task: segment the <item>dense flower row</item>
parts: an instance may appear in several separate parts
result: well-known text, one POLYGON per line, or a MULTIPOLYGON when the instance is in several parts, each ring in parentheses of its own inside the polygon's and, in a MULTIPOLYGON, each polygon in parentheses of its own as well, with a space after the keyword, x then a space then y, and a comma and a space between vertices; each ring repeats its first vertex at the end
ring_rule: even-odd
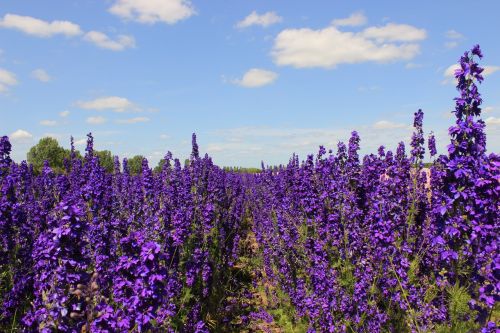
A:
POLYGON ((84 159, 78 157, 73 147, 63 173, 55 173, 47 163, 39 175, 26 162, 14 163, 10 158, 11 146, 7 137, 0 138, 0 330, 37 332, 224 332, 240 330, 246 321, 273 323, 272 306, 293 308, 293 317, 312 332, 497 332, 499 328, 500 270, 499 239, 500 156, 486 153, 485 124, 479 119, 482 101, 475 84, 483 79, 476 58, 483 57, 478 46, 462 56, 456 75, 460 95, 456 100, 456 124, 449 129, 451 140, 447 155, 437 156, 434 134, 427 141, 433 166, 424 170, 425 146, 422 110, 416 111, 410 153, 401 142, 394 153, 380 146, 378 153, 359 157, 360 136, 354 131, 347 145, 340 142, 335 153, 324 148, 301 163, 295 154, 287 166, 268 168, 255 175, 238 174, 215 166, 207 155, 201 159, 194 134, 192 156, 184 166, 168 152, 160 171, 154 173, 144 159, 140 175, 131 175, 125 158, 122 164, 116 159, 113 173, 106 172, 93 150, 93 138, 89 135, 84 159), (241 270, 242 241, 247 239, 250 224, 256 237, 264 269, 246 277, 241 270), (252 297, 247 277, 258 278, 276 304, 252 309, 244 300, 252 297))
MULTIPOLYGON (((460 59, 460 68, 455 74, 460 95, 456 100, 456 124, 450 128, 451 143, 448 147, 448 154, 437 157, 429 171, 423 169, 425 146, 422 111, 416 112, 410 154, 406 156, 404 144, 399 144, 395 153, 380 147, 377 155, 367 155, 361 161, 358 153, 360 138, 354 131, 348 144, 339 143, 336 154, 321 147, 315 159, 311 154, 301 165, 295 155, 286 166, 266 170, 256 178, 253 186, 252 211, 257 239, 262 246, 267 278, 280 291, 285 293, 296 310, 296 317, 308 320, 310 332, 468 332, 472 331, 495 332, 499 331, 500 267, 499 240, 500 218, 500 157, 494 154, 486 155, 484 124, 479 118, 481 99, 475 82, 482 82, 482 70, 474 60, 483 56, 477 45, 460 59)), ((432 133, 427 142, 432 159, 436 154, 435 139, 432 133)))
POLYGON ((192 156, 185 168, 168 152, 162 172, 153 173, 145 159, 140 176, 130 176, 125 159, 122 168, 116 159, 114 174, 105 173, 93 151, 93 138, 89 136, 84 160, 77 158, 73 148, 72 158, 66 162, 66 173, 55 174, 47 164, 39 176, 26 163, 16 164, 9 157, 11 147, 7 137, 2 137, 0 144, 0 274, 0 329, 16 328, 30 332, 112 332, 147 331, 208 332, 210 326, 226 327, 231 319, 224 310, 234 290, 232 267, 237 259, 239 243, 245 231, 240 227, 244 216, 245 192, 241 177, 218 168, 208 157, 200 158, 194 135, 192 156))

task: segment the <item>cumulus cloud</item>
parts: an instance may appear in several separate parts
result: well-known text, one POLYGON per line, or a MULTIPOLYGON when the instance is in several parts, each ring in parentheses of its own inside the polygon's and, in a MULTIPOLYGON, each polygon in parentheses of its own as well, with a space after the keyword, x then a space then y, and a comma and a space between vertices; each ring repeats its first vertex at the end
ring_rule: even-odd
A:
POLYGON ((53 120, 42 120, 41 122, 40 120, 40 125, 45 126, 53 126, 57 125, 57 121, 53 120))
POLYGON ((114 51, 121 51, 127 48, 131 48, 135 47, 135 41, 134 37, 127 35, 119 35, 116 40, 111 39, 110 37, 103 33, 98 31, 90 31, 85 34, 84 39, 85 40, 92 43, 101 48, 108 49, 114 51))
POLYGON ((459 40, 463 40, 464 38, 464 36, 460 33, 455 30, 452 29, 447 31, 446 30, 445 37, 449 40, 445 42, 444 45, 446 48, 451 49, 456 48, 459 44, 459 40))
POLYGON ((32 141, 33 135, 27 131, 20 129, 19 129, 10 134, 9 138, 12 142, 16 143, 20 143, 32 141))
POLYGON ((114 96, 109 96, 107 97, 103 97, 88 101, 80 101, 76 102, 77 106, 83 109, 94 110, 111 110, 115 112, 124 112, 125 110, 133 108, 134 104, 126 98, 122 97, 114 96))
POLYGON ((449 42, 445 42, 444 46, 449 49, 451 49, 456 47, 460 44, 456 41, 447 41, 449 42))
MULTIPOLYGON (((120 51, 128 48, 135 47, 135 41, 134 37, 127 35, 118 35, 116 39, 113 39, 101 32, 97 31, 90 31, 84 34, 79 25, 68 21, 60 21, 56 20, 50 22, 28 16, 24 16, 12 14, 6 14, 2 19, 0 16, 0 28, 5 28, 14 29, 36 37, 47 38, 56 35, 63 35, 67 37, 73 37, 83 35, 84 40, 92 43, 101 48, 109 49, 115 51, 120 51)), ((41 68, 32 73, 33 76, 43 82, 50 82, 50 77, 41 68)))
POLYGON ((451 39, 462 39, 464 36, 460 33, 455 30, 451 29, 452 30, 448 30, 445 34, 446 38, 451 39))
POLYGON ((484 66, 484 71, 482 73, 483 76, 487 76, 492 74, 498 71, 500 71, 500 66, 484 66))
MULTIPOLYGON (((456 64, 453 64, 446 68, 442 75, 446 78, 442 81, 442 84, 446 84, 455 82, 455 74, 454 74, 456 70, 460 69, 460 65, 456 64)), ((483 66, 484 70, 482 73, 482 77, 486 77, 498 71, 500 71, 500 66, 493 66, 485 65, 487 66, 483 66)))
POLYGON ((260 15, 255 11, 254 11, 235 25, 239 28, 244 28, 249 27, 254 25, 258 25, 263 27, 267 27, 274 24, 282 22, 283 18, 279 16, 274 12, 270 11, 260 15))
POLYGON ((5 14, 3 18, 0 19, 0 27, 3 28, 14 29, 33 36, 45 38, 54 36, 55 35, 63 35, 68 37, 77 36, 83 33, 77 24, 67 21, 63 21, 55 20, 50 22, 28 16, 24 16, 12 14, 5 14))
POLYGON ((77 146, 82 146, 87 144, 87 139, 85 138, 80 138, 82 139, 78 139, 74 141, 74 145, 77 146))
POLYGON ((70 113, 70 111, 66 110, 65 110, 61 112, 60 111, 59 115, 64 118, 65 117, 67 117, 70 113))
POLYGON ((159 22, 170 24, 174 24, 181 20, 187 19, 196 13, 191 1, 187 0, 118 0, 109 8, 109 12, 126 20, 132 20, 141 23, 153 24, 159 22))
POLYGON ((132 124, 144 122, 148 122, 150 119, 146 117, 134 117, 136 118, 122 119, 115 121, 120 124, 132 124))
POLYGON ((275 39, 273 49, 271 53, 276 64, 283 66, 292 66, 298 68, 310 68, 314 67, 333 68, 340 64, 351 64, 365 62, 376 62, 380 63, 399 60, 409 60, 415 57, 420 51, 420 46, 417 42, 426 38, 426 31, 409 25, 389 23, 381 27, 369 27, 360 32, 344 32, 333 26, 317 30, 308 28, 296 29, 286 29, 280 32, 275 39))
POLYGON ((443 74, 446 78, 454 78, 454 75, 455 71, 459 69, 460 67, 461 66, 457 64, 453 64, 446 68, 443 74))
POLYGON ((278 74, 274 72, 256 68, 254 68, 249 70, 245 73, 241 79, 233 80, 233 83, 245 87, 250 88, 254 88, 264 86, 272 83, 278 78, 278 74))
POLYGON ((391 129, 404 128, 408 127, 407 125, 400 123, 395 123, 390 121, 384 120, 382 120, 375 123, 374 123, 372 127, 375 129, 381 129, 379 130, 387 129, 391 129))
POLYGON ((492 106, 485 106, 487 107, 483 107, 482 110, 483 113, 490 113, 494 111, 496 109, 492 106))
MULTIPOLYGON (((347 142, 350 138, 351 130, 344 128, 297 128, 275 127, 251 127, 246 127, 219 129, 209 134, 213 137, 204 147, 214 153, 214 159, 224 158, 230 161, 236 158, 241 161, 255 162, 255 152, 259 150, 259 156, 269 163, 281 163, 288 158, 294 152, 304 157, 312 152, 316 151, 320 145, 335 149, 339 141, 347 142)), ((390 144, 389 148, 395 148, 400 141, 409 141, 412 131, 407 125, 399 126, 390 130, 385 129, 375 130, 372 124, 357 127, 361 138, 363 152, 374 152, 381 144, 385 145, 390 144)))
POLYGON ((367 19, 363 13, 361 12, 352 13, 349 17, 340 19, 335 19, 332 21, 332 25, 340 27, 343 26, 361 26, 366 24, 367 23, 367 19))
POLYGON ((0 93, 7 92, 10 86, 14 86, 14 85, 18 84, 18 81, 15 74, 11 72, 4 69, 0 68, 0 93))
POLYGON ((94 117, 88 117, 86 120, 87 123, 89 124, 98 125, 102 124, 106 122, 106 119, 104 117, 100 116, 96 116, 94 117))
POLYGON ((485 121, 486 124, 491 126, 495 126, 500 125, 500 118, 496 117, 488 117, 485 121))
POLYGON ((52 80, 51 76, 43 69, 36 69, 32 71, 32 77, 36 79, 41 82, 48 82, 52 80))
POLYGON ((410 62, 411 63, 407 63, 405 66, 406 69, 414 69, 423 67, 423 64, 416 63, 410 62))
POLYGON ((425 29, 420 29, 410 25, 404 24, 400 24, 388 23, 387 25, 380 27, 370 27, 364 30, 361 34, 364 37, 370 39, 374 39, 379 42, 414 42, 424 40, 427 36, 425 29))

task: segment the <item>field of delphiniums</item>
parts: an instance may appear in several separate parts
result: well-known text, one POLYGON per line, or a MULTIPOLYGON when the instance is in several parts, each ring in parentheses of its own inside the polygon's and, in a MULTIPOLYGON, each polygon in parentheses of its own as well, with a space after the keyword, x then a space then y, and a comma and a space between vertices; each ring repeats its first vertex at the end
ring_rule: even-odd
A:
POLYGON ((485 123, 480 119, 482 99, 478 91, 483 69, 476 63, 483 56, 478 45, 462 56, 456 74, 458 93, 454 114, 457 119, 449 131, 451 141, 446 154, 437 156, 434 135, 424 135, 422 110, 414 114, 414 131, 409 148, 400 143, 394 152, 381 146, 376 154, 358 155, 361 139, 355 131, 347 144, 340 142, 334 151, 321 147, 316 156, 310 155, 302 162, 294 155, 286 166, 262 168, 260 173, 247 174, 217 167, 207 155, 200 157, 194 134, 191 158, 184 164, 167 153, 161 170, 153 172, 144 159, 140 175, 130 174, 126 159, 121 162, 116 157, 114 172, 106 172, 93 149, 93 138, 89 134, 85 154, 81 159, 74 149, 62 172, 53 171, 47 162, 40 174, 25 162, 18 164, 10 159, 11 146, 7 136, 0 140, 0 332, 450 332, 498 332, 500 328, 500 242, 500 156, 486 153, 485 123), (423 168, 428 155, 432 161, 430 168, 423 168))

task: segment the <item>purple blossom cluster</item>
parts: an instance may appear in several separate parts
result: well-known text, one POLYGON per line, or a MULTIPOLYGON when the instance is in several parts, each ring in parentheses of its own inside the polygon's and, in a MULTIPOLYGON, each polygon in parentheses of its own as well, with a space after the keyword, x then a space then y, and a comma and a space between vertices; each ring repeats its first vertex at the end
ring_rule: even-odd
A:
POLYGON ((55 173, 47 163, 39 176, 26 163, 16 164, 10 158, 11 146, 7 137, 1 137, 0 145, 0 330, 38 332, 208 332, 209 325, 221 327, 228 314, 224 310, 235 292, 233 266, 237 259, 240 240, 245 234, 242 225, 246 204, 244 184, 240 176, 225 171, 214 165, 209 157, 199 158, 195 136, 193 136, 193 153, 188 165, 181 167, 180 161, 168 153, 162 170, 153 173, 144 159, 140 175, 130 175, 125 159, 122 167, 116 158, 114 173, 106 173, 93 149, 93 138, 89 133, 85 157, 78 159, 73 147, 70 160, 65 161, 65 172, 55 173))
POLYGON ((269 304, 248 305, 253 292, 246 289, 250 284, 264 286, 271 299, 288 301, 297 322, 304 323, 310 332, 499 332, 500 268, 499 240, 500 232, 500 156, 486 153, 485 123, 480 119, 482 100, 477 86, 483 79, 477 59, 483 57, 478 45, 461 57, 457 77, 456 122, 449 130, 451 141, 446 155, 437 156, 436 139, 431 132, 426 143, 433 165, 423 168, 426 150, 421 109, 414 114, 414 130, 409 150, 400 142, 395 151, 380 147, 377 153, 360 157, 360 136, 354 131, 347 144, 340 142, 335 152, 321 148, 301 162, 295 154, 286 166, 262 168, 260 174, 248 175, 218 168, 207 155, 202 158, 193 133, 191 157, 184 166, 168 152, 160 170, 153 172, 144 158, 140 174, 131 175, 126 158, 122 163, 115 157, 113 173, 106 172, 93 149, 93 137, 89 134, 84 158, 78 158, 71 139, 72 150, 63 172, 57 173, 46 163, 39 175, 25 162, 18 164, 10 160, 11 146, 7 137, 0 137, 0 331, 49 332, 228 332, 242 329, 234 323, 262 322, 267 331, 275 319, 269 304), (262 262, 262 271, 245 274, 240 265, 249 231, 255 234, 257 262, 262 262))
MULTIPOLYGON (((481 100, 476 83, 482 81, 482 69, 475 61, 483 56, 477 45, 460 59, 460 69, 455 73, 459 95, 456 99, 456 124, 450 128, 451 143, 448 147, 448 154, 437 157, 429 170, 424 170, 425 146, 422 110, 416 111, 410 153, 406 155, 404 143, 400 143, 395 153, 380 146, 377 154, 366 155, 361 161, 358 154, 360 138, 354 131, 348 144, 339 143, 336 154, 321 147, 316 157, 311 155, 302 163, 293 155, 288 165, 264 169, 254 180, 251 203, 256 237, 261 245, 268 283, 289 297, 298 318, 309 322, 309 332, 469 332, 473 331, 494 332, 499 331, 500 269, 499 244, 500 213, 500 156, 493 154, 487 155, 484 122, 479 119, 481 100)), ((435 137, 431 134, 428 141, 430 157, 437 155, 435 137)))

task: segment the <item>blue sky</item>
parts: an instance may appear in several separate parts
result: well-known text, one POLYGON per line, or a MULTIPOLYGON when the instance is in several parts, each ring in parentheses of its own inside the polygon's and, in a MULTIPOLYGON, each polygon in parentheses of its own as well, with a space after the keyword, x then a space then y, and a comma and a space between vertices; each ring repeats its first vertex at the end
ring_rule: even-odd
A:
POLYGON ((374 152, 381 143, 392 150, 400 140, 409 141, 413 114, 419 107, 425 111, 424 130, 436 132, 440 153, 448 142, 447 129, 452 123, 453 98, 456 94, 450 68, 465 50, 478 43, 482 46, 487 75, 482 88, 489 151, 500 152, 500 46, 498 42, 500 2, 495 0, 472 3, 468 1, 231 1, 229 7, 227 1, 145 0, 88 0, 0 1, 0 133, 11 136, 16 161, 25 159, 27 150, 43 136, 55 136, 63 146, 68 147, 70 134, 75 137, 78 149, 82 149, 86 132, 94 133, 96 149, 107 149, 123 158, 141 153, 155 165, 168 149, 181 159, 189 155, 191 132, 197 132, 201 153, 207 152, 220 165, 259 166, 262 159, 268 164, 286 163, 294 151, 303 159, 307 153, 315 153, 320 144, 333 149, 339 140, 348 140, 351 129, 361 132, 362 153, 374 152))

